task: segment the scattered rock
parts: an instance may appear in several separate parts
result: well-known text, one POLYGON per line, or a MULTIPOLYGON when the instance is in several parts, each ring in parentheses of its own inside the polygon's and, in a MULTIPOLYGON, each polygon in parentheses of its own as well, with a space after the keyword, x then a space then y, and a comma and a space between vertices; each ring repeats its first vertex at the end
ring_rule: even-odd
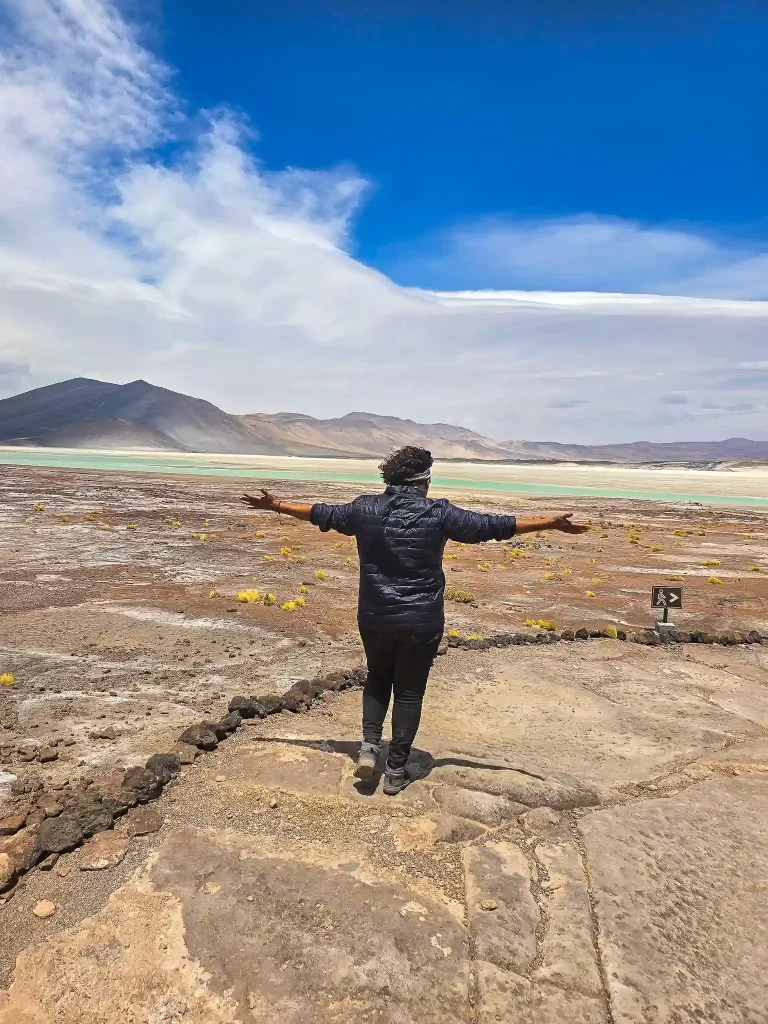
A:
POLYGON ((228 734, 235 732, 239 728, 242 723, 242 717, 238 711, 232 710, 222 717, 218 725, 222 729, 228 734))
POLYGON ((237 711, 242 719, 261 718, 266 717, 267 712, 261 704, 254 698, 239 696, 235 696, 230 701, 228 707, 228 712, 237 711))
POLYGON ((498 909, 498 905, 495 900, 489 899, 484 899, 479 904, 481 909, 485 911, 493 911, 498 909))
POLYGON ((126 771, 123 778, 122 786, 123 790, 135 795, 136 800, 129 806, 133 806, 137 803, 145 803, 159 796, 163 787, 162 781, 154 772, 147 768, 134 767, 126 771))
POLYGON ((207 895, 213 895, 219 892, 221 888, 220 884, 210 881, 206 881, 201 887, 200 891, 207 895))
POLYGON ((204 750, 212 750, 216 748, 218 740, 215 732, 206 721, 189 727, 179 736, 178 742, 188 744, 204 750))
POLYGON ((96 739, 115 740, 117 736, 115 729, 111 726, 99 730, 95 730, 90 733, 90 738, 96 739))
POLYGON ((190 744, 184 743, 179 743, 176 748, 175 752, 178 757, 180 765, 188 765, 194 763, 199 753, 198 748, 190 744))
POLYGON ((58 751, 53 747, 49 746, 41 749, 38 754, 38 760, 42 763, 48 763, 57 760, 59 756, 58 751))
POLYGON ((0 819, 0 836, 4 837, 13 835, 24 827, 27 816, 25 812, 20 814, 13 814, 0 819))
POLYGON ((41 853, 38 847, 38 826, 28 826, 13 836, 0 840, 0 854, 4 854, 9 857, 16 874, 22 874, 30 870, 41 858, 41 853))
POLYGON ((38 865, 39 869, 43 871, 50 871, 55 867, 60 857, 59 853, 52 853, 40 861, 38 865))
POLYGON ((49 795, 44 795, 38 802, 38 807, 44 811, 46 817, 53 817, 61 813, 63 809, 63 805, 53 797, 49 795))
POLYGON ((561 639, 565 641, 572 641, 576 638, 573 630, 567 629, 562 631, 561 635, 561 639))
POLYGON ((0 853, 0 892, 5 892, 13 883, 15 876, 15 866, 9 855, 5 853, 0 853))
POLYGON ((51 917, 56 912, 57 906, 55 903, 49 900, 42 900, 36 904, 32 911, 35 916, 40 919, 46 919, 51 917))
POLYGON ((440 643, 437 652, 437 656, 442 656, 447 654, 448 648, 448 642, 444 641, 440 643))
POLYGON ((44 809, 38 806, 28 813, 26 824, 31 825, 39 825, 46 819, 47 815, 44 809))
POLYGON ((129 847, 129 843, 127 838, 113 831, 107 831, 99 834, 90 839, 82 848, 79 859, 79 867, 81 871, 90 871, 103 870, 117 865, 122 861, 129 847))
POLYGON ((146 807, 139 807, 131 809, 128 813, 126 830, 129 836, 133 837, 147 835, 157 832, 162 827, 164 820, 162 816, 152 808, 146 807))
POLYGON ((590 637, 590 631, 583 626, 576 631, 574 635, 576 639, 583 640, 588 640, 590 637))
POLYGON ((273 714, 282 711, 284 707, 283 698, 274 694, 266 694, 256 698, 257 702, 263 707, 267 715, 273 714))
POLYGON ((173 753, 155 753, 147 761, 145 765, 146 769, 154 773, 164 785, 177 775, 180 769, 180 760, 177 754, 173 753))

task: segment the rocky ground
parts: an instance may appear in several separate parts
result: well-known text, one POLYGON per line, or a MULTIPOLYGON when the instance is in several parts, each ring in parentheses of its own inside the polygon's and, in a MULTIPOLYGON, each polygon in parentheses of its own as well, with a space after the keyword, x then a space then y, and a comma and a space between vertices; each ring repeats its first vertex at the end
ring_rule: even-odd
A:
MULTIPOLYGON (((247 719, 212 751, 198 755, 176 741, 190 723, 223 717, 232 695, 274 693, 361 662, 352 606, 357 566, 348 540, 238 508, 239 482, 3 468, 0 484, 0 677, 0 867, 35 861, 0 898, 0 1020, 5 1024, 261 1021, 405 1024, 416 1022, 761 1023, 768 1018, 768 818, 768 646, 677 645, 660 649, 608 640, 472 650, 452 648, 437 660, 414 760, 416 781, 396 800, 355 784, 353 759, 358 733, 360 691, 324 689, 309 707, 247 719), (95 794, 122 793, 123 770, 171 749, 186 754, 165 782, 112 822, 95 794), (84 845, 40 858, 40 833, 62 831, 73 799, 97 834, 84 845), (259 590, 259 602, 237 600, 245 590, 259 590)), ((768 631, 768 523, 764 514, 740 510, 574 499, 572 504, 594 527, 585 538, 530 537, 524 547, 448 548, 447 577, 474 600, 449 604, 449 628, 462 637, 538 631, 539 619, 563 628, 642 628, 650 623, 649 586, 682 575, 686 603, 680 629, 768 631)), ((533 514, 550 503, 474 497, 466 505, 533 514)), ((344 500, 349 489, 296 483, 293 497, 344 500)))

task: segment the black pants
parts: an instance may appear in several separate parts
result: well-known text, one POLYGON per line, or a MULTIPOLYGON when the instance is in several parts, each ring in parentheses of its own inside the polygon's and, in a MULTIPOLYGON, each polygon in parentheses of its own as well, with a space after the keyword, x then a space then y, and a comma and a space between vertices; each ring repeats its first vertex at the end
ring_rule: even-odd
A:
POLYGON ((402 769, 406 764, 419 726, 423 700, 429 673, 443 634, 399 636, 361 628, 361 635, 368 663, 368 675, 363 696, 363 737, 366 742, 379 745, 381 741, 383 725, 394 690, 394 703, 392 715, 392 739, 387 763, 389 768, 402 769))

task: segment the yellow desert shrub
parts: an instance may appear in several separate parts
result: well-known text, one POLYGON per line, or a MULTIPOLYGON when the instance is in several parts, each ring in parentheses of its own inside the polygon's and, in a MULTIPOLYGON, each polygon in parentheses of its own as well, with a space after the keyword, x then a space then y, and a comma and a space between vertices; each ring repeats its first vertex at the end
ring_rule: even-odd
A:
POLYGON ((447 635, 452 638, 457 638, 461 635, 459 633, 455 628, 454 630, 453 628, 448 630, 448 634, 447 635))
POLYGON ((264 531, 257 531, 254 536, 260 539, 265 537, 266 535, 264 531))
POLYGON ((276 602, 276 596, 271 593, 264 594, 263 603, 266 606, 273 606, 276 602))
POLYGON ((476 598, 474 594, 466 590, 456 587, 450 586, 445 588, 445 599, 458 603, 470 604, 475 602, 476 598))
POLYGON ((238 593, 238 601, 242 603, 257 603, 260 599, 260 594, 258 590, 245 590, 238 593))
POLYGON ((14 676, 9 673, 4 673, 0 675, 0 685, 7 686, 11 686, 14 682, 14 676))
POLYGON ((281 610, 291 612, 295 610, 297 606, 295 601, 288 601, 281 605, 281 610))
POLYGON ((301 594, 309 594, 309 590, 307 586, 302 585, 298 587, 298 592, 301 594))
POLYGON ((314 572, 315 577, 319 580, 323 580, 326 578, 326 574, 323 570, 319 569, 314 572))
POLYGON ((606 632, 610 638, 614 639, 618 639, 618 632, 617 627, 613 625, 606 626, 606 632))
POLYGON ((272 562, 274 561, 274 557, 275 556, 266 554, 262 556, 262 560, 265 562, 272 562))
POLYGON ((710 576, 708 581, 711 585, 712 584, 718 585, 723 583, 722 579, 714 576, 710 576))
POLYGON ((126 530, 135 530, 138 528, 137 524, 129 523, 130 524, 126 524, 126 530))
POLYGON ((291 554, 291 547, 287 545, 281 547, 280 552, 281 556, 287 556, 291 554))
POLYGON ((302 608, 306 606, 306 600, 300 596, 293 599, 293 602, 297 607, 302 608))
POLYGON ((700 564, 705 567, 713 567, 718 566, 722 563, 718 560, 703 560, 700 564))
POLYGON ((594 591, 586 591, 586 596, 590 598, 594 598, 596 596, 594 591))
POLYGON ((474 641, 481 640, 483 639, 481 635, 476 633, 475 633, 468 635, 467 640, 474 641))
POLYGON ((601 584, 602 582, 601 578, 594 577, 596 578, 590 578, 590 583, 597 584, 601 584))
POLYGON ((651 547, 651 551, 654 552, 661 552, 662 550, 661 546, 656 545, 651 547))
POLYGON ((761 571, 761 567, 756 565, 754 565, 750 567, 750 571, 755 572, 759 572, 761 571))

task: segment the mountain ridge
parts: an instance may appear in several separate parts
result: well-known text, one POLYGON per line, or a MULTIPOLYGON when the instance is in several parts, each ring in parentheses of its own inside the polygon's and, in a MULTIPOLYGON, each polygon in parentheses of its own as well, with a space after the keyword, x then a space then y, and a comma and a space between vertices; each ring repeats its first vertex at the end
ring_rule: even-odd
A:
POLYGON ((596 445, 568 444, 554 441, 494 440, 457 424, 427 423, 357 410, 339 417, 324 419, 292 412, 229 414, 207 401, 159 387, 141 379, 120 385, 81 376, 0 400, 0 445, 57 447, 122 448, 184 452, 353 458, 381 457, 405 443, 428 447, 438 459, 497 462, 519 461, 581 461, 635 464, 677 462, 768 461, 768 442, 734 437, 712 442, 655 442, 643 441, 596 445))

